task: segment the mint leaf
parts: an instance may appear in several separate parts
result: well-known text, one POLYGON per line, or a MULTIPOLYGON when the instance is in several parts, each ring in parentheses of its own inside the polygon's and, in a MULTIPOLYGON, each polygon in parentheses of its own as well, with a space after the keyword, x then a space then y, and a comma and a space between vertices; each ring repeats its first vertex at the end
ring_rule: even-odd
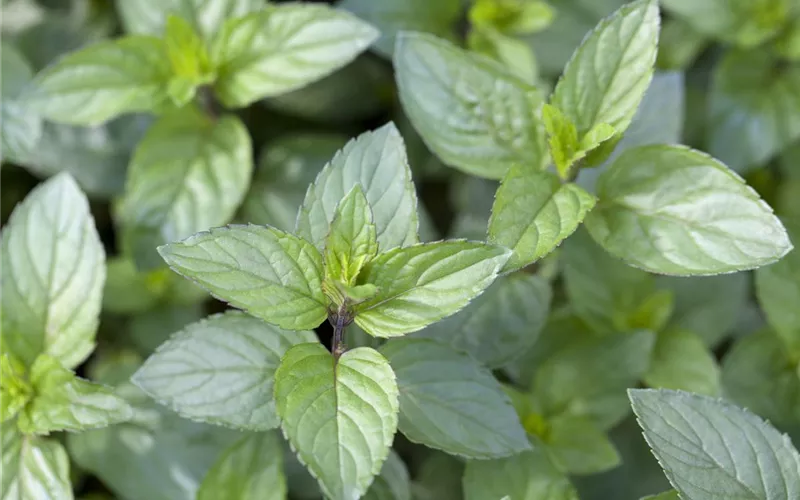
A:
POLYGON ((0 63, 2 67, 0 74, 0 92, 2 96, 0 100, 0 135, 2 150, 2 157, 4 161, 21 162, 33 152, 38 144, 42 133, 42 121, 40 117, 17 100, 33 77, 33 71, 30 65, 23 55, 9 43, 5 42, 1 48, 0 63))
MULTIPOLYGON (((792 353, 800 354, 800 289, 800 251, 794 249, 788 255, 776 263, 759 269, 755 273, 755 282, 758 301, 773 329, 783 340, 792 353)), ((800 237, 800 224, 791 221, 788 228, 795 241, 800 237)))
POLYGON ((797 362, 777 335, 769 331, 763 331, 742 338, 736 342, 724 358, 722 366, 722 382, 725 396, 737 404, 747 408, 777 425, 787 426, 795 424, 800 418, 800 379, 797 372, 797 362))
POLYGON ((315 328, 326 318, 325 300, 321 288, 323 268, 322 257, 311 244, 295 236, 267 226, 233 225, 199 233, 179 243, 174 243, 159 247, 159 252, 172 269, 203 287, 215 296, 264 320, 285 329, 300 330, 315 328))
POLYGON ((507 496, 515 500, 578 500, 578 494, 567 476, 555 466, 549 456, 541 447, 507 458, 492 460, 468 460, 463 479, 463 486, 466 500, 500 499, 507 496))
POLYGON ((365 266, 356 284, 370 284, 378 288, 376 295, 355 306, 355 322, 371 335, 379 337, 393 337, 416 331, 461 309, 486 289, 495 279, 500 269, 509 257, 508 251, 501 247, 480 243, 461 240, 454 240, 422 244, 401 248, 395 248, 379 255, 365 266))
POLYGON ((276 96, 302 87, 331 73, 350 62, 377 38, 378 32, 371 26, 344 12, 318 5, 268 5, 261 11, 227 21, 211 43, 211 57, 218 74, 213 88, 223 105, 233 108, 244 107, 261 98, 276 96))
POLYGON ((750 269, 774 262, 784 256, 792 247, 785 230, 768 205, 736 174, 708 155, 685 147, 673 146, 644 146, 625 151, 600 178, 598 186, 598 204, 586 219, 586 225, 595 240, 612 254, 648 271, 676 275, 707 275, 750 269))
POLYGON ((387 457, 397 427, 398 391, 394 373, 385 358, 372 348, 358 348, 345 352, 337 361, 319 342, 294 346, 284 355, 275 377, 275 398, 283 432, 311 473, 317 478, 324 493, 333 500, 359 498, 365 492, 387 457))
POLYGON ((185 99, 179 99, 174 95, 170 94, 176 105, 181 106, 188 102, 194 97, 196 86, 211 82, 214 78, 207 49, 203 40, 190 23, 181 17, 170 15, 167 20, 164 38, 166 52, 171 64, 173 77, 170 81, 170 89, 177 85, 184 85, 188 90, 185 99))
POLYGON ((229 115, 216 120, 207 117, 199 109, 190 106, 164 116, 150 128, 136 150, 129 169, 125 192, 120 209, 120 218, 130 235, 133 253, 139 267, 145 269, 157 267, 160 263, 155 251, 158 245, 182 239, 206 228, 223 225, 231 219, 246 193, 252 170, 252 148, 249 135, 244 125, 237 117, 229 115))
POLYGON ((491 373, 469 357, 433 340, 423 339, 397 339, 386 343, 380 350, 387 358, 395 372, 400 393, 400 411, 399 430, 411 441, 463 457, 485 459, 509 456, 530 449, 530 444, 509 399, 491 373))
POLYGON ((465 469, 463 461, 445 453, 433 451, 424 460, 420 465, 418 474, 414 484, 414 495, 421 500, 463 500, 465 492, 462 491, 462 477, 465 469))
POLYGON ((384 252, 395 247, 411 245, 419 241, 417 234, 417 200, 403 140, 393 123, 389 122, 377 130, 363 133, 346 144, 321 171, 312 185, 308 187, 303 204, 297 217, 297 234, 314 244, 321 252, 337 205, 355 185, 360 184, 372 211, 380 250, 384 252))
POLYGON ((524 164, 536 169, 544 168, 546 159, 544 130, 536 116, 542 103, 542 97, 536 89, 509 73, 498 63, 487 58, 461 50, 449 42, 421 33, 405 32, 398 37, 393 60, 401 102, 412 123, 430 149, 445 163, 473 175, 499 180, 513 164, 524 164))
POLYGON ((561 242, 575 231, 586 215, 594 207, 595 198, 580 187, 572 183, 562 184, 556 175, 527 166, 515 165, 510 168, 497 191, 488 228, 489 241, 509 248, 514 252, 502 271, 510 272, 535 262, 554 250, 561 242))
POLYGON ((295 227, 298 209, 302 205, 306 191, 322 168, 347 141, 347 137, 336 134, 297 134, 283 136, 269 142, 262 151, 250 188, 241 207, 241 219, 250 223, 270 225, 284 231, 292 231, 295 227))
POLYGON ((31 401, 23 410, 19 418, 19 427, 22 432, 28 434, 48 434, 54 431, 75 431, 103 427, 128 420, 132 417, 132 410, 125 400, 115 395, 110 388, 79 378, 72 372, 62 367, 57 359, 47 355, 40 355, 31 367, 30 382, 35 392, 31 401))
POLYGON ((462 310, 450 317, 430 325, 414 335, 429 338, 448 344, 456 350, 466 352, 473 358, 485 365, 496 368, 504 365, 526 352, 536 343, 547 316, 551 300, 551 291, 547 282, 538 276, 530 274, 516 273, 498 279, 481 294, 462 310))
POLYGON ((287 493, 286 481, 284 476, 281 445, 278 435, 274 432, 260 432, 243 437, 221 455, 205 477, 197 493, 197 500, 216 500, 222 498, 234 500, 285 500, 287 493))
POLYGON ((0 358, 0 423, 7 421, 17 415, 27 404, 33 395, 33 389, 24 377, 25 367, 17 360, 8 354, 3 354, 0 358))
POLYGON ((402 31, 417 31, 431 34, 454 41, 457 39, 456 30, 462 11, 462 3, 458 0, 440 0, 433 2, 422 0, 386 0, 378 2, 371 0, 343 0, 338 3, 338 7, 349 11, 377 27, 382 35, 375 43, 373 49, 381 55, 390 59, 394 49, 396 36, 402 31))
POLYGON ((800 102, 794 90, 800 85, 800 68, 792 65, 782 66, 782 62, 759 51, 749 52, 729 51, 717 64, 712 75, 712 84, 709 91, 707 151, 740 173, 762 166, 794 142, 800 137, 800 102))
POLYGON ((655 495, 650 495, 642 498, 641 500, 680 500, 677 490, 671 490, 655 495))
POLYGON ((651 81, 656 56, 660 20, 657 2, 650 0, 640 0, 622 7, 608 18, 604 20, 585 38, 568 63, 552 95, 551 102, 576 125, 579 141, 597 124, 608 124, 620 133, 627 129, 651 81))
POLYGON ((56 500, 73 500, 73 495, 70 480, 69 459, 63 446, 57 440, 21 435, 13 428, 14 422, 6 422, 0 427, 2 438, 2 478, 0 484, 4 500, 31 500, 45 498, 56 500))
POLYGON ((33 82, 33 88, 23 96, 24 100, 44 117, 55 122, 83 125, 98 125, 120 114, 141 111, 160 111, 168 107, 167 84, 171 76, 170 63, 162 40, 145 36, 133 36, 111 41, 104 41, 96 43, 58 59, 37 75, 33 82))
POLYGON ((58 359, 65 368, 73 368, 82 362, 93 349, 101 303, 101 295, 105 278, 104 251, 89 211, 88 201, 69 174, 61 174, 34 188, 21 204, 17 205, 2 233, 3 244, 2 259, 2 339, 6 348, 27 365, 31 364, 39 353, 46 353, 58 359))
POLYGON ((679 389, 709 395, 718 395, 720 387, 720 371, 713 354, 708 349, 701 338, 697 335, 689 331, 680 329, 669 329, 658 333, 651 364, 643 379, 646 384, 654 388, 679 389))
POLYGON ((262 431, 279 426, 273 395, 274 374, 284 353, 295 344, 317 341, 315 334, 309 331, 289 332, 237 311, 228 311, 189 325, 175 334, 148 359, 133 377, 133 381, 153 398, 187 418, 202 422, 222 425, 241 430, 262 431))
POLYGON ((411 485, 408 470, 402 460, 394 450, 391 450, 381 469, 380 475, 376 477, 366 494, 362 498, 366 500, 411 500, 411 485))
POLYGON ((188 21, 206 37, 214 34, 223 24, 226 19, 241 16, 260 9, 264 6, 264 0, 140 0, 133 2, 118 0, 116 4, 123 25, 127 32, 155 35, 161 35, 169 13, 181 16, 188 21))
POLYGON ((624 390, 636 384, 648 367, 655 341, 655 335, 647 330, 601 337, 575 335, 539 365, 533 383, 533 392, 541 402, 545 414, 584 416, 591 418, 601 429, 608 429, 621 420, 628 412, 624 390))
POLYGON ((534 54, 527 43, 511 36, 507 36, 488 26, 483 26, 479 28, 475 25, 468 35, 467 44, 470 49, 500 62, 511 73, 527 83, 535 84, 538 80, 538 70, 534 54))
POLYGON ((621 461, 619 454, 614 446, 604 432, 597 427, 592 421, 584 417, 564 416, 554 418, 549 421, 544 441, 556 465, 571 474, 582 475, 595 474, 607 471, 619 465, 621 461))
POLYGON ((737 497, 758 499, 793 498, 800 495, 800 455, 793 447, 790 440, 754 414, 721 400, 681 392, 662 390, 629 390, 631 402, 647 440, 671 483, 685 500, 706 499, 710 492, 728 497, 737 497))
POLYGON ((375 257, 378 251, 378 244, 376 234, 376 227, 373 222, 371 210, 363 191, 360 185, 356 185, 340 202, 336 210, 325 245, 325 273, 327 277, 348 285, 352 284, 365 264, 375 257))

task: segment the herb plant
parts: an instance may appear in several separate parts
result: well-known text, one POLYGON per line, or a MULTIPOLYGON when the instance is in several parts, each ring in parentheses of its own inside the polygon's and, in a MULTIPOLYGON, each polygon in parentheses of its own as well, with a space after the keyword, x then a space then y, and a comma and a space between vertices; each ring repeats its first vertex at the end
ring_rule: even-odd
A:
POLYGON ((800 4, 793 0, 578 0, 342 0, 335 4, 245 0, 95 1, 8 0, 2 6, 2 331, 0 335, 0 499, 239 499, 424 500, 723 499, 795 500, 800 497, 800 255, 791 244, 799 236, 800 4))

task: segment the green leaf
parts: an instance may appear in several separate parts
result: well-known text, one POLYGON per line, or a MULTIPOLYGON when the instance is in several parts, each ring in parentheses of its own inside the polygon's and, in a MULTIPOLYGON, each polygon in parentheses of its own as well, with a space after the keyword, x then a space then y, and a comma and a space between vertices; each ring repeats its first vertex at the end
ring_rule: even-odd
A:
POLYGON ((655 495, 648 495, 640 500, 680 500, 677 490, 671 490, 655 495))
POLYGON ((580 187, 572 183, 562 184, 557 176, 549 172, 535 170, 532 166, 515 165, 510 168, 497 191, 488 228, 489 241, 509 248, 514 252, 502 271, 507 272, 513 271, 535 262, 551 252, 566 238, 574 232, 587 214, 594 206, 595 198, 580 187))
POLYGON ((21 204, 17 205, 2 233, 3 242, 2 261, 2 334, 5 348, 27 365, 31 364, 39 353, 46 353, 58 359, 65 368, 73 368, 82 362, 93 349, 101 303, 101 295, 105 278, 104 251, 91 216, 87 199, 69 174, 60 174, 35 188, 21 204))
POLYGON ((69 459, 63 446, 56 440, 19 435, 13 427, 14 421, 4 423, 0 428, 2 439, 2 474, 0 494, 3 500, 36 500, 46 498, 52 500, 73 500, 73 494, 70 482, 69 459))
POLYGON ((386 359, 373 349, 359 348, 345 352, 337 361, 320 343, 300 344, 287 351, 275 376, 275 398, 283 432, 309 470, 318 480, 324 493, 333 500, 355 499, 363 495, 378 473, 389 452, 397 426, 398 392, 394 374, 386 359))
POLYGON ((549 104, 544 104, 542 110, 542 119, 547 133, 550 152, 557 170, 562 178, 566 178, 569 168, 573 164, 578 153, 579 145, 578 135, 575 123, 558 108, 549 104))
POLYGON ((586 219, 586 225, 595 240, 612 254, 648 271, 674 275, 709 275, 751 269, 774 262, 784 256, 792 247, 785 230, 768 205, 736 174, 708 155, 685 147, 675 146, 644 146, 625 151, 601 177, 598 186, 598 204, 586 219))
POLYGON ((509 73, 498 63, 487 58, 461 50, 450 43, 430 35, 418 33, 403 33, 398 37, 394 57, 397 83, 403 108, 429 148, 445 163, 472 175, 500 180, 512 165, 519 163, 538 169, 545 168, 546 156, 544 130, 537 118, 543 98, 536 89, 509 73))
POLYGON ((2 158, 6 161, 20 162, 34 151, 40 140, 42 133, 42 121, 40 117, 17 99, 33 77, 33 71, 30 65, 23 55, 8 42, 4 42, 1 48, 0 63, 2 67, 0 73, 0 93, 2 97, 0 101, 0 134, 2 150, 2 158))
POLYGON ((274 432, 260 432, 243 437, 221 455, 203 480, 197 495, 197 500, 217 500, 223 498, 234 500, 284 500, 287 494, 286 481, 283 472, 283 463, 281 445, 278 435, 274 432))
POLYGON ((685 70, 695 61, 702 51, 708 47, 709 41, 703 34, 696 31, 686 20, 679 18, 671 18, 663 23, 659 38, 659 50, 657 58, 657 67, 664 70, 685 70))
POLYGON ((206 116, 197 108, 190 106, 179 111, 166 115, 151 127, 137 148, 130 166, 124 197, 119 212, 120 219, 130 233, 130 241, 138 267, 145 269, 157 267, 160 263, 155 248, 159 245, 183 239, 199 231, 225 224, 232 218, 248 189, 252 168, 252 148, 249 135, 244 125, 237 117, 230 115, 215 120, 206 116))
POLYGON ((371 0, 343 0, 338 3, 338 7, 349 11, 377 27, 380 31, 381 35, 372 48, 378 53, 388 59, 392 57, 395 45, 395 39, 401 31, 417 31, 431 34, 454 41, 458 40, 456 30, 462 14, 462 2, 458 0, 440 0, 433 2, 425 0, 385 0, 378 2, 371 0))
POLYGON ((12 357, 8 354, 3 354, 0 358, 0 423, 4 422, 11 419, 25 407, 33 395, 33 389, 24 377, 25 367, 17 360, 12 357))
POLYGON ((284 231, 292 231, 295 227, 298 209, 302 204, 306 191, 322 168, 347 141, 346 136, 335 134, 298 134, 283 136, 269 142, 262 151, 252 183, 241 209, 241 219, 250 223, 270 225, 284 231))
POLYGON ((721 400, 681 392, 662 390, 629 390, 630 399, 646 438, 671 483, 685 500, 707 499, 710 493, 718 496, 760 499, 795 498, 800 494, 800 455, 793 447, 790 440, 754 414, 721 400))
MULTIPOLYGON (((167 304, 148 311, 135 314, 130 320, 128 327, 128 335, 131 343, 142 355, 147 356, 153 353, 158 347, 169 339, 170 335, 191 323, 199 321, 205 317, 207 313, 202 302, 190 305, 179 305, 167 304)), ((197 289, 194 285, 176 276, 175 278, 185 282, 187 286, 197 289)))
POLYGON ((198 421, 227 426, 240 430, 263 431, 279 426, 273 395, 274 374, 284 353, 293 345, 316 341, 315 333, 309 331, 289 332, 237 311, 229 311, 223 314, 218 314, 187 326, 175 334, 150 357, 133 377, 133 381, 151 397, 185 417, 198 421))
POLYGON ((764 331, 744 337, 737 341, 726 355, 722 365, 722 382, 725 396, 737 404, 747 408, 777 425, 793 425, 800 421, 800 378, 797 373, 798 361, 792 358, 780 338, 772 332, 764 331))
POLYGON ((526 43, 516 38, 505 35, 489 27, 474 27, 468 34, 467 44, 470 49, 501 62, 511 73, 528 83, 535 84, 539 78, 535 55, 526 43))
POLYGON ((504 365, 526 352, 536 343, 548 314, 551 298, 551 291, 547 282, 538 276, 524 273, 516 273, 498 279, 484 292, 463 309, 447 319, 437 322, 418 332, 415 336, 430 338, 448 344, 456 350, 468 353, 471 357, 485 365, 496 368, 504 365))
POLYGON ((120 114, 141 111, 157 112, 168 108, 167 84, 171 76, 170 63, 162 40, 146 36, 131 36, 112 41, 98 42, 58 59, 38 74, 34 80, 32 89, 23 96, 25 102, 47 119, 57 122, 82 125, 98 125, 120 114))
POLYGON ((709 91, 707 151, 738 172, 744 172, 752 168, 763 166, 800 137, 800 99, 795 91, 800 85, 800 68, 794 65, 788 65, 759 51, 747 52, 729 51, 717 64, 712 75, 712 83, 709 91))
POLYGON ((268 5, 261 11, 227 21, 213 41, 211 47, 211 57, 218 74, 213 89, 224 106, 233 108, 244 107, 261 98, 275 96, 300 88, 329 74, 349 63, 377 39, 378 33, 373 27, 342 11, 319 5, 268 5))
MULTIPOLYGON (((210 82, 213 78, 212 70, 209 59, 209 55, 204 42, 189 22, 183 18, 173 15, 168 15, 164 36, 164 41, 167 55, 170 61, 174 77, 185 78, 192 86, 210 82)), ((191 95, 195 93, 193 87, 191 95)))
POLYGON ((168 269, 162 268, 146 273, 139 272, 132 261, 126 257, 111 257, 107 262, 107 277, 103 293, 103 310, 114 313, 124 314, 141 313, 156 307, 163 296, 171 279, 175 279, 168 269))
POLYGON ((305 330, 317 327, 327 316, 321 285, 323 269, 322 256, 311 244, 295 236, 267 226, 233 225, 200 233, 180 242, 159 247, 159 252, 172 269, 206 289, 215 296, 270 323, 286 329, 305 330))
POLYGON ((35 392, 31 401, 23 410, 19 418, 19 427, 22 432, 28 434, 48 434, 54 431, 77 431, 103 427, 128 420, 132 417, 132 410, 125 400, 115 395, 111 389, 80 378, 60 365, 58 360, 48 355, 40 355, 31 367, 30 382, 35 392))
POLYGON ((379 476, 377 476, 367 492, 362 498, 366 500, 411 500, 411 485, 408 470, 400 457, 391 449, 389 454, 383 465, 379 476))
POLYGON ((669 322, 670 327, 687 330, 699 335, 705 344, 712 347, 716 346, 735 326, 740 313, 748 301, 749 291, 749 276, 743 272, 709 277, 659 277, 657 281, 659 287, 664 287, 672 292, 674 299, 674 309, 669 322))
MULTIPOLYGON (((756 292, 760 306, 766 315, 768 322, 785 343, 792 353, 800 355, 800 251, 795 249, 777 263, 758 269, 755 274, 756 292)), ((790 220, 787 224, 791 235, 796 241, 800 236, 800 224, 790 220)))
POLYGON ((421 463, 413 485, 414 500, 464 500, 464 493, 462 490, 462 479, 465 469, 464 462, 448 454, 431 450, 421 463))
POLYGON ((411 441, 452 454, 470 458, 488 459, 509 456, 530 449, 530 444, 509 399, 491 373, 469 357, 437 342, 427 339, 399 339, 388 342, 379 350, 386 356, 395 372, 400 393, 400 413, 399 430, 411 441))
POLYGON ((478 0, 469 8, 468 17, 472 25, 492 27, 503 33, 521 35, 543 30, 550 24, 554 16, 554 9, 544 1, 514 0, 478 0))
POLYGON ((466 500, 500 499, 507 496, 515 500, 578 500, 578 494, 567 476, 556 467, 549 456, 541 447, 512 457, 493 460, 468 460, 463 479, 463 485, 466 500))
POLYGON ((618 452, 605 433, 601 430, 590 420, 584 417, 565 416, 552 419, 548 424, 547 432, 544 440, 548 450, 551 454, 556 465, 569 473, 578 475, 595 474, 607 471, 619 465, 621 460, 618 452))
POLYGON ((634 385, 647 370, 655 342, 655 334, 648 331, 639 331, 602 337, 576 335, 539 365, 534 380, 533 392, 541 402, 546 416, 555 415, 589 416, 602 430, 610 428, 627 414, 629 409, 625 401, 625 389, 634 385))
POLYGON ((720 387, 720 371, 715 358, 699 336, 689 331, 680 329, 669 329, 658 333, 654 349, 652 361, 648 370, 643 379, 648 386, 655 388, 678 389, 708 395, 718 395, 720 387))
POLYGON ((370 284, 376 286, 378 290, 375 296, 355 306, 355 320, 358 325, 373 336, 384 337, 398 336, 413 332, 457 312, 485 290, 495 279, 499 271, 509 257, 509 252, 504 248, 488 244, 461 240, 450 240, 416 245, 403 248, 395 248, 379 255, 367 264, 359 276, 358 284, 370 284))
POLYGON ((580 142, 591 129, 600 124, 608 124, 620 134, 627 129, 651 81, 656 57, 660 21, 657 2, 650 0, 640 0, 622 7, 611 16, 603 21, 585 38, 568 63, 552 95, 551 103, 560 110, 575 124, 580 142))
POLYGON ((264 0, 139 0, 135 2, 130 2, 126 0, 116 0, 116 5, 123 25, 127 32, 155 35, 161 35, 164 30, 166 22, 170 13, 180 16, 190 22, 192 26, 207 38, 221 28, 226 19, 242 16, 251 12, 261 9, 265 4, 264 0))
POLYGON ((329 233, 326 240, 324 256, 326 277, 333 279, 348 285, 353 284, 364 265, 378 254, 378 244, 376 234, 376 227, 373 221, 371 210, 361 186, 357 184, 340 202, 336 209, 329 233))
POLYGON ((384 252, 395 247, 411 245, 419 241, 417 234, 417 200, 403 140, 393 123, 389 123, 376 130, 364 133, 347 143, 321 171, 312 185, 308 187, 303 204, 297 217, 297 235, 311 242, 322 252, 337 205, 355 185, 360 184, 372 210, 380 250, 384 252))

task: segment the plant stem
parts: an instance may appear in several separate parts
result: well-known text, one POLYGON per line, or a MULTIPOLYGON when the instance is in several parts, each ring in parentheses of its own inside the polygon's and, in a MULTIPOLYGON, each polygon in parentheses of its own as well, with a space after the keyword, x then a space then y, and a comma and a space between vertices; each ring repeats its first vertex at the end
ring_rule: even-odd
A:
POLYGON ((336 362, 338 362, 339 357, 346 351, 346 347, 344 343, 344 337, 345 329, 350 322, 346 308, 342 305, 335 315, 335 319, 332 323, 334 329, 332 343, 332 351, 336 362))

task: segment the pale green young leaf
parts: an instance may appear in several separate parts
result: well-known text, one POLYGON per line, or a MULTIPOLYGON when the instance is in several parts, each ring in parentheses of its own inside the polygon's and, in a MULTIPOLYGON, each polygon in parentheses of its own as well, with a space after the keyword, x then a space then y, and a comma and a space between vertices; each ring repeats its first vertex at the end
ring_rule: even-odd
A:
POLYGON ((756 415, 722 400, 677 391, 659 390, 629 390, 631 403, 648 442, 670 481, 683 500, 707 500, 711 491, 723 498, 788 499, 800 497, 800 456, 789 439, 756 415))
POLYGON ((280 439, 276 432, 260 432, 247 435, 238 441, 220 456, 205 477, 197 493, 197 500, 218 500, 223 498, 233 500, 285 500, 287 493, 286 480, 283 471, 283 459, 280 439))
POLYGON ((172 269, 206 289, 216 297, 272 324, 291 330, 305 330, 317 327, 327 316, 321 285, 323 272, 322 256, 311 244, 300 238, 267 226, 243 225, 232 225, 199 233, 183 241, 159 247, 159 252, 172 269))
POLYGON ((482 243, 459 240, 450 240, 393 249, 379 255, 365 266, 358 280, 358 284, 370 284, 377 287, 377 295, 355 306, 355 320, 358 325, 373 336, 384 337, 398 336, 413 332, 455 313, 484 291, 495 279, 498 273, 509 257, 509 252, 501 247, 482 243))
POLYGON ((653 0, 639 0, 622 7, 609 17, 605 19, 585 38, 568 63, 553 93, 551 103, 565 114, 575 125, 580 140, 596 125, 605 123, 621 134, 627 129, 651 81, 656 57, 660 19, 657 2, 653 0))
POLYGON ((37 187, 16 207, 3 231, 2 272, 2 338, 5 348, 29 366, 40 353, 46 353, 58 359, 65 368, 73 368, 82 362, 93 349, 101 303, 101 296, 105 279, 104 251, 90 213, 88 201, 69 174, 59 174, 37 187))
POLYGON ((430 325, 414 335, 433 339, 448 344, 456 350, 465 352, 484 365, 495 368, 505 365, 529 350, 536 343, 548 314, 552 295, 548 283, 537 275, 516 273, 500 278, 462 310, 450 317, 430 325))
POLYGON ((151 397, 185 417, 198 421, 226 426, 241 430, 262 431, 279 426, 273 395, 274 374, 284 353, 295 344, 316 341, 315 333, 308 331, 289 332, 237 311, 228 311, 189 325, 175 334, 152 354, 134 376, 133 381, 151 397))
POLYGON ((387 58, 391 58, 394 50, 396 36, 402 31, 417 31, 431 34, 454 41, 458 40, 456 31, 462 11, 462 2, 458 0, 439 0, 432 2, 425 0, 385 0, 378 2, 371 0, 343 0, 338 3, 338 7, 352 12, 356 15, 377 27, 380 31, 381 35, 372 48, 379 54, 387 58))
POLYGON ((490 372, 468 356, 453 350, 447 346, 429 339, 398 339, 390 341, 380 348, 395 372, 400 393, 400 413, 399 430, 411 441, 463 457, 485 459, 505 457, 530 449, 530 444, 508 396, 490 372))
POLYGON ((212 70, 207 49, 204 42, 189 21, 181 17, 170 14, 167 19, 164 37, 165 49, 171 64, 172 74, 176 77, 184 78, 193 85, 209 82, 214 76, 210 74, 212 70))
POLYGON ((467 462, 463 478, 463 486, 466 500, 500 499, 507 495, 514 500, 578 500, 578 494, 566 474, 557 467, 542 447, 510 457, 492 460, 471 460, 467 462))
POLYGON ((575 123, 558 108, 550 104, 544 104, 542 110, 542 118, 548 137, 549 150, 557 170, 563 179, 566 177, 570 167, 579 151, 579 141, 577 129, 575 123))
POLYGON ((708 131, 706 146, 709 153, 718 158, 737 172, 741 172, 764 165, 778 154, 800 138, 800 98, 796 91, 800 84, 800 68, 795 65, 786 65, 781 61, 761 51, 742 52, 729 51, 717 64, 712 75, 707 117, 708 131))
MULTIPOLYGON (((776 263, 759 269, 755 273, 756 294, 760 305, 765 314, 770 325, 783 340, 792 353, 800 355, 800 250, 794 249, 785 257, 776 263)), ((800 224, 792 220, 786 222, 790 234, 796 242, 800 237, 800 224)))
POLYGON ((73 500, 73 494, 70 480, 69 459, 65 449, 57 440, 38 437, 21 435, 13 427, 14 421, 3 423, 0 429, 2 448, 2 473, 0 481, 0 499, 5 500, 73 500))
POLYGON ((115 395, 111 388, 79 378, 72 372, 62 367, 56 358, 44 354, 39 356, 33 364, 30 371, 30 383, 35 393, 29 404, 22 410, 18 421, 20 430, 27 434, 48 434, 55 431, 79 431, 107 426, 128 420, 133 416, 132 409, 125 400, 115 395))
POLYGON ((29 401, 33 395, 33 389, 24 377, 25 367, 17 360, 5 352, 0 359, 0 423, 4 422, 13 418, 29 401))
POLYGON ((671 490, 655 495, 649 495, 639 500, 681 500, 676 490, 671 490))
POLYGON ((555 13, 553 8, 544 1, 532 0, 476 0, 469 9, 468 17, 473 26, 490 26, 501 32, 516 35, 529 34, 544 29, 551 23, 555 13))
POLYGON ((784 228, 771 209, 738 175, 713 158, 701 152, 680 146, 644 146, 625 151, 601 177, 598 184, 598 204, 586 219, 586 225, 595 240, 609 252, 633 265, 652 272, 674 275, 708 275, 751 269, 775 262, 791 250, 792 246, 784 228))
POLYGON ((416 191, 413 184, 403 139, 392 122, 376 130, 363 133, 346 144, 321 171, 312 185, 308 187, 303 204, 297 216, 296 234, 313 243, 321 252, 337 206, 342 198, 356 185, 360 185, 371 208, 380 250, 384 252, 395 247, 411 245, 418 242, 417 228, 418 224, 416 191))
POLYGON ((243 107, 261 98, 276 96, 300 88, 329 74, 349 63, 378 38, 378 32, 373 27, 348 13, 325 6, 295 3, 282 5, 268 5, 260 11, 227 21, 211 43, 211 57, 218 76, 214 83, 215 93, 225 106, 234 108, 243 107))
POLYGON ((131 36, 112 41, 103 41, 92 44, 57 60, 38 74, 34 80, 32 89, 23 95, 24 101, 44 117, 55 122, 82 125, 98 125, 120 114, 143 111, 158 112, 167 108, 169 104, 167 85, 171 75, 170 63, 163 41, 157 38, 145 36, 131 36))
POLYGON ((197 232, 229 222, 247 192, 253 165, 250 137, 244 125, 237 117, 229 115, 216 120, 210 118, 195 106, 189 106, 163 117, 150 128, 142 141, 137 147, 129 169, 125 192, 119 211, 119 217, 128 233, 138 267, 145 269, 156 267, 160 264, 155 248, 159 245, 183 239, 197 232))
POLYGON ((411 485, 408 471, 403 461, 394 450, 391 450, 381 469, 380 475, 376 477, 366 494, 362 498, 366 500, 411 500, 411 485))
POLYGON ((511 74, 497 62, 476 54, 467 52, 450 43, 427 34, 408 32, 398 36, 394 57, 394 63, 401 102, 412 123, 428 147, 445 163, 470 174, 499 180, 513 164, 524 164, 536 169, 544 168, 547 156, 544 130, 537 118, 542 101, 539 91, 511 74))
POLYGON ((275 377, 275 398, 283 432, 309 470, 318 480, 325 495, 333 500, 355 500, 363 495, 386 459, 397 428, 398 390, 393 371, 386 359, 375 350, 368 348, 358 348, 345 352, 337 361, 320 343, 308 343, 295 346, 285 353, 275 377))
POLYGON ((353 283, 366 263, 376 256, 378 252, 378 243, 371 210, 361 186, 357 184, 339 203, 330 226, 330 231, 326 239, 324 256, 326 277, 348 285, 353 283))
POLYGON ((792 359, 785 345, 777 335, 770 331, 762 331, 742 338, 736 342, 724 358, 722 366, 722 383, 725 396, 737 404, 747 408, 777 425, 788 426, 793 425, 800 420, 800 377, 798 377, 796 360, 792 359))
POLYGON ((0 73, 0 137, 2 149, 0 155, 4 161, 22 162, 34 151, 39 142, 42 132, 42 121, 38 114, 29 109, 17 100, 33 77, 33 71, 30 65, 23 55, 10 43, 4 41, 0 50, 0 63, 2 67, 0 73))
POLYGON ((282 136, 266 144, 259 158, 253 180, 241 208, 240 219, 249 223, 269 225, 285 231, 294 231, 297 218, 297 214, 309 186, 323 167, 347 141, 347 136, 336 134, 296 134, 282 136))
POLYGON ((604 336, 574 336, 541 363, 536 372, 533 383, 533 392, 541 402, 546 415, 557 414, 589 417, 602 429, 608 429, 621 420, 629 411, 625 396, 625 389, 635 385, 648 368, 655 341, 655 334, 648 331, 638 331, 629 333, 604 336))
POLYGON ((132 2, 125 0, 116 0, 116 5, 123 25, 127 32, 159 36, 163 33, 169 14, 178 15, 185 19, 207 39, 223 26, 225 19, 242 16, 251 12, 259 10, 264 6, 266 0, 139 0, 132 2))
POLYGON ((514 252, 502 271, 511 272, 537 261, 554 250, 561 242, 575 231, 586 215, 594 207, 595 198, 581 187, 571 183, 562 184, 557 176, 549 172, 536 170, 529 165, 515 165, 510 168, 497 191, 488 228, 488 237, 490 242, 510 248, 514 252))
POLYGON ((568 416, 556 417, 549 421, 544 441, 547 449, 551 454, 556 465, 570 474, 579 475, 595 474, 607 471, 619 465, 621 460, 618 452, 606 434, 587 418, 567 415, 568 416))
POLYGON ((643 380, 647 385, 653 388, 678 389, 708 395, 718 395, 720 390, 720 370, 713 354, 705 345, 702 338, 690 331, 672 328, 658 333, 651 363, 647 371, 644 375, 643 380))

